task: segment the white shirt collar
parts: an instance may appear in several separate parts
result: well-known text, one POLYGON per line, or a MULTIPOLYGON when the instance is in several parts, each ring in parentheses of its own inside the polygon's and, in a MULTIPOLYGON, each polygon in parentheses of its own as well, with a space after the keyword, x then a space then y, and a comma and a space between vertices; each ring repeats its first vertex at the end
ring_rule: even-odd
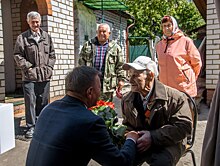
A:
POLYGON ((41 36, 40 31, 36 32, 35 32, 31 30, 31 31, 34 37, 35 36, 38 35, 36 36, 41 36))

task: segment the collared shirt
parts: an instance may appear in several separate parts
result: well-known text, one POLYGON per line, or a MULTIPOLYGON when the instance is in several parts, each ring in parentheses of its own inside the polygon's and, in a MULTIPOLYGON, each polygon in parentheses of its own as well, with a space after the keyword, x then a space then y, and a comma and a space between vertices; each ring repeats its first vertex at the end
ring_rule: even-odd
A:
POLYGON ((143 106, 145 111, 148 103, 153 90, 154 84, 153 85, 150 90, 146 97, 143 97, 140 93, 141 98, 143 102, 143 106))
POLYGON ((107 42, 103 45, 99 45, 101 44, 96 45, 96 53, 94 63, 94 67, 99 71, 102 73, 101 82, 102 85, 103 83, 104 73, 105 67, 105 63, 106 53, 108 46, 108 42, 107 42))
POLYGON ((31 30, 33 38, 34 38, 36 42, 38 42, 41 36, 40 32, 35 32, 31 30))

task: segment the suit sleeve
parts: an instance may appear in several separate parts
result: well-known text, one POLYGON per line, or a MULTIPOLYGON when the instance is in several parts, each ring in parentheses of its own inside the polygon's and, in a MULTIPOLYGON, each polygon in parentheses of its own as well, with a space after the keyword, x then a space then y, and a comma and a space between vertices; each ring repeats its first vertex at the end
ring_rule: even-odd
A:
POLYGON ((102 165, 106 165, 113 166, 111 165, 118 166, 128 166, 132 165, 132 163, 135 157, 136 151, 136 145, 133 141, 128 139, 120 150, 112 143, 109 135, 105 126, 104 122, 100 117, 94 124, 91 128, 88 138, 88 141, 92 144, 94 148, 93 159, 102 165))

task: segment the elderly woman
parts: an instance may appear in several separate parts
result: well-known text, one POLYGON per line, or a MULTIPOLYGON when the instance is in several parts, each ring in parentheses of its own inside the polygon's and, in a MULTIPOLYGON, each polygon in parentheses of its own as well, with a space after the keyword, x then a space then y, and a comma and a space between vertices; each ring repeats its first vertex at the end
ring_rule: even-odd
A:
POLYGON ((157 44, 156 49, 158 57, 159 71, 159 80, 163 83, 169 86, 184 92, 188 93, 191 97, 195 97, 197 94, 197 90, 196 81, 198 77, 202 65, 201 58, 199 52, 190 38, 185 36, 182 31, 178 28, 177 21, 171 16, 163 16, 161 23, 163 34, 162 40, 157 44))

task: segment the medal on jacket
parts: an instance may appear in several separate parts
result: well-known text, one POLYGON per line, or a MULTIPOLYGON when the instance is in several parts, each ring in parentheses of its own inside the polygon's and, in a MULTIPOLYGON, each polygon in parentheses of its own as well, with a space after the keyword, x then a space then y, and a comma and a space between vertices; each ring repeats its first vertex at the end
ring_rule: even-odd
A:
POLYGON ((146 122, 150 125, 151 112, 152 108, 155 103, 154 101, 150 100, 150 102, 148 102, 146 106, 144 108, 145 111, 144 114, 146 118, 145 119, 146 122))
POLYGON ((149 124, 150 124, 150 114, 151 112, 149 108, 151 108, 152 104, 153 103, 148 101, 150 101, 149 96, 148 99, 144 99, 143 101, 143 105, 145 112, 144 114, 146 118, 145 117, 145 121, 149 124))
POLYGON ((150 110, 147 109, 145 112, 146 121, 147 121, 149 125, 150 123, 150 112, 151 114, 150 110))

